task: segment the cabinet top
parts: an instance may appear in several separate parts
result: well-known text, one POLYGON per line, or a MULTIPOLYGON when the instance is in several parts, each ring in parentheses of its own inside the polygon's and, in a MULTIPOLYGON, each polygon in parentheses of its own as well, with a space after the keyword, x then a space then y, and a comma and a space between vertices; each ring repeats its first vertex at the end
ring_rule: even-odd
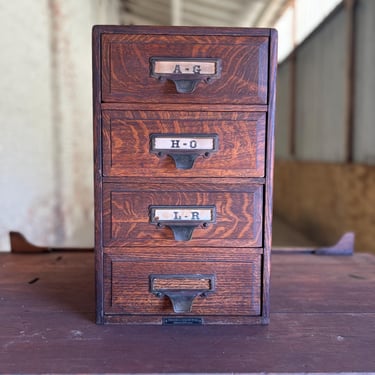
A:
POLYGON ((93 35, 100 34, 115 34, 119 33, 128 34, 157 34, 164 35, 162 34, 175 35, 208 35, 249 36, 264 36, 269 37, 272 35, 277 35, 277 31, 275 29, 267 28, 251 28, 229 27, 212 27, 180 26, 148 26, 128 25, 124 26, 114 25, 95 25, 93 28, 93 35))

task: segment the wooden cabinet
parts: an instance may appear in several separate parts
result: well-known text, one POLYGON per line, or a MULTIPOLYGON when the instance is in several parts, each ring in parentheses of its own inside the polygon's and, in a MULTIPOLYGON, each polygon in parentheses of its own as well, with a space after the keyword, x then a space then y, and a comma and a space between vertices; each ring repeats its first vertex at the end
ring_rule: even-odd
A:
POLYGON ((93 58, 95 191, 97 322, 135 324, 267 324, 269 320, 269 290, 272 211, 272 189, 277 35, 272 29, 117 26, 95 26, 93 32, 93 58))

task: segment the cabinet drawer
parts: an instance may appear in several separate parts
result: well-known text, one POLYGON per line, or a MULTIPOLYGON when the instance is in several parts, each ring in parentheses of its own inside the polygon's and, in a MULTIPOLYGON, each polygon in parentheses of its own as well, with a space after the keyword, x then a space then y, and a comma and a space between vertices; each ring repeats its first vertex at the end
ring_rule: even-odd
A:
MULTIPOLYGON (((118 34, 102 34, 102 102, 172 103, 225 104, 267 104, 268 65, 269 37, 263 36, 205 35, 133 35, 124 33, 118 34), (220 61, 220 74, 207 84, 203 82, 198 83, 194 92, 181 94, 176 91, 175 84, 169 80, 159 80, 152 75, 153 67, 152 58, 162 58, 176 62, 180 59, 186 59, 188 66, 192 62, 199 66, 199 59, 212 59, 220 61)), ((172 70, 181 71, 188 69, 182 61, 178 68, 172 70)))
POLYGON ((247 262, 194 262, 186 262, 136 261, 130 262, 118 257, 111 257, 107 255, 105 259, 105 265, 107 278, 105 282, 105 302, 107 314, 139 314, 146 315, 155 314, 171 316, 176 315, 260 315, 261 255, 249 255, 247 262))
POLYGON ((266 114, 259 112, 242 112, 238 113, 228 112, 177 112, 129 111, 104 111, 102 118, 103 140, 103 172, 105 176, 178 177, 263 177, 265 168, 265 128, 266 114), (177 161, 192 154, 195 160, 189 164, 190 159, 183 163, 177 161), (210 144, 200 146, 200 139, 206 139, 210 144), (161 146, 155 143, 155 139, 161 142, 161 146))
POLYGON ((262 247, 263 191, 263 185, 236 185, 224 184, 218 185, 193 183, 184 184, 183 189, 178 183, 153 184, 145 182, 142 186, 129 184, 125 185, 104 184, 103 199, 103 233, 103 246, 174 246, 178 246, 257 247, 262 247), (187 237, 190 230, 191 238, 187 237))

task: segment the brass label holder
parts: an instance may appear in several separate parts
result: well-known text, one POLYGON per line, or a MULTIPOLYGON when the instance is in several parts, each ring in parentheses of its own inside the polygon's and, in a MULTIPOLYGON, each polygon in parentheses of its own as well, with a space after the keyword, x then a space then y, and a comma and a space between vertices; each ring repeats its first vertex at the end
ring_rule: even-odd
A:
POLYGON ((204 297, 215 291, 215 274, 171 274, 173 275, 165 274, 152 274, 149 276, 150 284, 150 293, 154 294, 156 297, 161 298, 165 296, 169 298, 172 304, 173 309, 175 313, 187 313, 191 312, 194 299, 199 296, 204 297))
POLYGON ((161 57, 150 57, 150 75, 155 78, 161 81, 170 80, 174 82, 176 89, 178 93, 192 93, 200 81, 208 83, 215 79, 220 78, 222 66, 220 58, 183 58, 161 57))
POLYGON ((166 134, 150 134, 150 153, 156 154, 159 157, 163 157, 167 155, 173 159, 177 169, 192 169, 196 159, 201 156, 204 158, 208 158, 213 153, 217 152, 218 148, 218 134, 181 134, 170 133, 166 134))
POLYGON ((216 223, 216 206, 150 206, 149 209, 150 219, 150 223, 162 227, 167 226, 172 230, 175 241, 189 241, 192 237, 194 229, 198 227, 206 228, 211 223, 216 223))

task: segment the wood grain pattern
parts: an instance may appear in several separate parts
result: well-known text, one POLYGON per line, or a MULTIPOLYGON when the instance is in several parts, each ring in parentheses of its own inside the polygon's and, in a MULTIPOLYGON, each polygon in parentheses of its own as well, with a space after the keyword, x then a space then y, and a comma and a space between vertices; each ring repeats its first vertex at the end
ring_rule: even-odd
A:
POLYGON ((189 189, 182 189, 177 183, 173 185, 160 185, 151 191, 147 191, 148 186, 144 185, 137 191, 127 191, 126 186, 116 190, 110 185, 104 186, 104 213, 103 242, 104 246, 177 246, 172 231, 167 227, 160 228, 150 222, 149 209, 150 205, 171 206, 200 206, 214 205, 216 209, 216 223, 209 224, 207 228, 199 227, 194 230, 193 237, 190 241, 177 242, 183 246, 221 246, 262 247, 262 217, 263 187, 255 185, 240 191, 234 192, 230 190, 218 191, 210 191, 210 187, 201 185, 199 189, 193 185, 189 189))
POLYGON ((263 248, 258 248, 224 247, 199 247, 191 246, 185 247, 177 244, 173 247, 141 247, 143 248, 129 246, 125 247, 117 247, 113 246, 104 248, 103 251, 113 259, 120 258, 125 261, 143 261, 147 260, 151 262, 156 261, 160 261, 161 257, 167 262, 172 261, 202 261, 202 260, 210 262, 220 261, 221 262, 230 262, 234 259, 239 262, 247 262, 250 255, 251 256, 263 254, 263 248))
MULTIPOLYGON (((265 177, 253 178, 226 178, 206 177, 194 178, 194 179, 187 177, 179 177, 178 183, 184 186, 190 186, 195 183, 198 187, 205 184, 210 184, 212 191, 223 189, 224 185, 230 186, 237 191, 241 190, 244 186, 249 185, 264 185, 266 180, 265 177)), ((102 179, 103 183, 112 184, 115 188, 125 184, 135 185, 140 184, 145 184, 145 178, 135 176, 130 178, 126 177, 113 177, 103 176, 102 179)), ((173 183, 173 179, 167 179, 163 177, 155 177, 151 179, 147 179, 147 185, 150 187, 154 185, 164 184, 168 184, 173 183)))
POLYGON ((265 139, 265 113, 251 112, 247 113, 227 112, 165 112, 135 111, 103 111, 103 172, 105 176, 116 176, 171 177, 175 178, 184 177, 264 177, 265 139), (159 158, 154 154, 150 154, 150 134, 165 134, 217 134, 219 147, 217 151, 208 158, 198 157, 192 169, 186 170, 177 169, 171 157, 166 156, 159 158))
POLYGON ((147 102, 160 103, 253 104, 266 104, 267 100, 268 61, 269 37, 241 37, 206 35, 190 36, 152 35, 154 34, 142 35, 127 34, 125 30, 123 34, 102 34, 103 61, 102 80, 102 102, 147 102), (222 70, 221 77, 208 84, 200 83, 194 93, 182 95, 177 93, 173 82, 169 81, 162 82, 150 76, 150 57, 213 58, 220 58, 222 62, 222 70))
MULTIPOLYGON (((192 312, 183 315, 224 315, 228 314, 245 315, 260 315, 260 257, 249 257, 248 262, 236 262, 235 258, 231 263, 210 262, 149 262, 145 261, 135 262, 126 262, 119 259, 113 260, 106 258, 107 270, 111 276, 107 278, 105 286, 105 299, 107 314, 119 314, 117 313, 148 315, 176 315, 173 311, 170 301, 167 297, 159 298, 150 293, 149 286, 149 274, 162 274, 166 275, 177 274, 212 274, 216 276, 215 291, 204 298, 198 297, 194 300, 192 312)), ((163 321, 159 317, 159 325, 163 321)))
MULTIPOLYGON (((241 112, 267 112, 268 108, 268 104, 250 104, 246 105, 228 104, 215 104, 193 103, 184 103, 183 107, 182 109, 181 104, 171 103, 142 103, 141 109, 145 111, 179 111, 183 110, 185 112, 191 111, 200 112, 237 112, 238 115, 241 112)), ((117 103, 115 102, 103 102, 100 106, 102 110, 118 110, 122 111, 133 110, 137 111, 140 110, 140 103, 122 102, 117 103)))

